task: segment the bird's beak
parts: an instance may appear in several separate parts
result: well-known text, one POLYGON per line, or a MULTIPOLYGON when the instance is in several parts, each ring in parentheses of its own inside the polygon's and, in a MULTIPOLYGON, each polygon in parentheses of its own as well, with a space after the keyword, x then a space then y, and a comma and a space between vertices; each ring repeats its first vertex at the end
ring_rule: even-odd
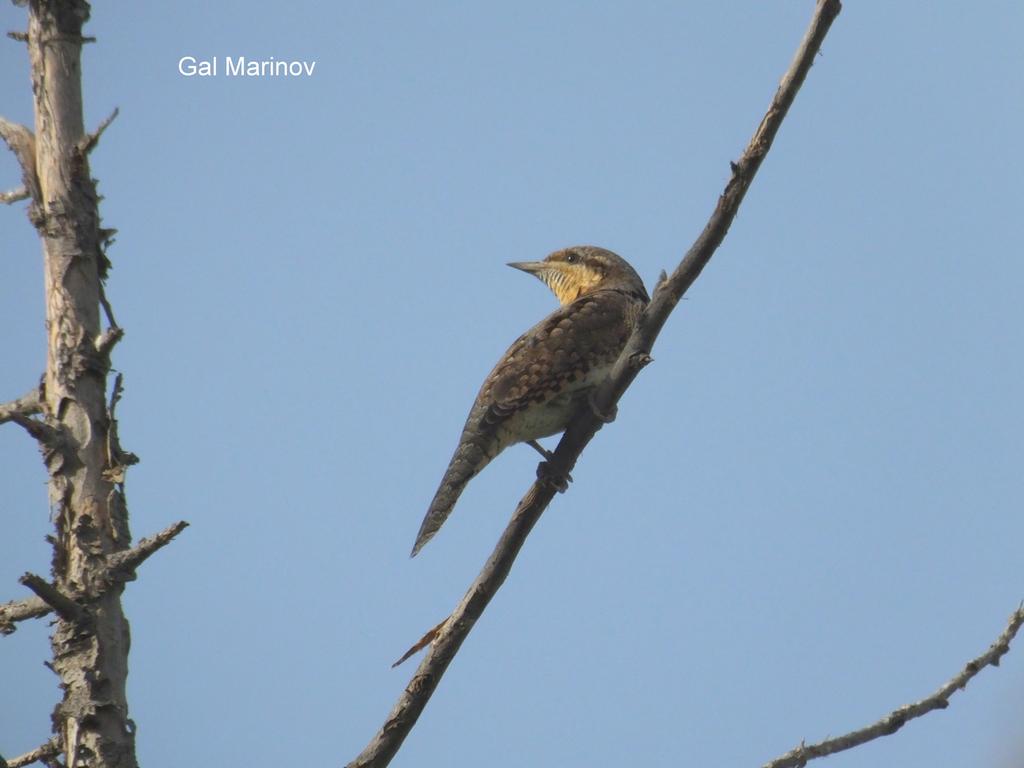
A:
POLYGON ((516 262, 508 263, 509 266, 534 275, 540 277, 541 272, 551 265, 542 261, 537 262, 516 262))

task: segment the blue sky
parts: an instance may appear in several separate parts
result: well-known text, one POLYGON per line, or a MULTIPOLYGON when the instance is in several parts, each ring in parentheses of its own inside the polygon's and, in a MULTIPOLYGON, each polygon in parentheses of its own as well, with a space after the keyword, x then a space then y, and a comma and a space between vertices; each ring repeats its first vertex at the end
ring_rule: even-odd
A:
MULTIPOLYGON (((576 243, 598 243, 628 258, 648 284, 676 263, 703 225, 805 29, 812 3, 403 3, 185 3, 95 7, 83 66, 88 124, 122 109, 92 158, 105 224, 119 229, 108 292, 127 335, 114 357, 127 382, 120 413, 123 444, 143 459, 129 474, 128 497, 136 538, 184 517, 193 525, 146 566, 124 596, 133 636, 129 698, 144 766, 342 764, 364 747, 413 670, 388 665, 454 605, 486 557, 537 466, 529 448, 511 448, 472 483, 445 527, 414 561, 406 556, 480 382, 509 343, 555 306, 542 284, 503 265, 576 243), (184 55, 317 61, 312 78, 182 78, 176 64, 184 55)), ((1020 565, 1024 389, 1021 235, 1024 66, 1020 4, 847 3, 722 248, 668 323, 646 368, 531 536, 509 580, 476 627, 393 765, 758 765, 798 744, 845 732, 932 691, 993 641, 1024 594, 1020 565)), ((987 670, 948 708, 828 765, 1020 765, 1024 659, 1016 647, 997 670, 987 670)), ((0 401, 23 394, 45 364, 40 249, 20 204, 1 211, 0 319, 6 331, 0 401)), ((48 570, 45 474, 31 441, 10 425, 0 429, 5 530, 0 542, 0 600, 23 596, 18 575, 48 570)), ((43 741, 57 694, 43 621, 0 640, 0 753, 10 758, 43 741)), ((22 46, 0 43, 0 114, 30 124, 30 91, 22 46)), ((4 29, 23 29, 23 8, 0 9, 4 29)), ((18 183, 14 160, 0 155, 3 187, 18 183)))

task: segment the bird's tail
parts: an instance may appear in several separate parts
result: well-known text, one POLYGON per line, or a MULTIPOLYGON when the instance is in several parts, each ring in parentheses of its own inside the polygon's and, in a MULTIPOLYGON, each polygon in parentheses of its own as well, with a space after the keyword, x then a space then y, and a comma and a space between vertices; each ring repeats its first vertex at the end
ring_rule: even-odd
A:
POLYGON ((419 551, 437 532, 449 516, 453 508, 468 482, 486 466, 494 456, 489 454, 476 442, 463 439, 456 450, 421 525, 410 556, 415 556, 419 551))

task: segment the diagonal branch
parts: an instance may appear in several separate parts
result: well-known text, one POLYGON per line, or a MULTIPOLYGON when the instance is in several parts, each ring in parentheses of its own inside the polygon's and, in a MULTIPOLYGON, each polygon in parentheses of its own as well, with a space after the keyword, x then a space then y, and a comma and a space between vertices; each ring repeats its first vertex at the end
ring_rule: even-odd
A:
MULTIPOLYGON (((592 408, 584 408, 576 415, 556 449, 552 463, 569 473, 583 450, 602 424, 593 412, 614 413, 616 403, 642 367, 651 361, 649 352, 668 315, 703 269, 725 236, 748 189, 811 66, 830 27, 841 9, 840 0, 818 0, 809 28, 766 113, 740 160, 732 165, 732 175, 707 225, 670 278, 660 282, 653 298, 610 375, 595 395, 592 408)), ((507 527, 483 569, 446 622, 440 628, 427 653, 400 696, 381 729, 347 768, 379 768, 387 765, 399 749, 473 625, 505 579, 525 539, 557 491, 550 482, 538 479, 519 503, 507 527)))
POLYGON ((963 690, 971 679, 987 666, 999 666, 1001 657, 1009 651, 1011 642, 1024 622, 1024 605, 1011 614, 1007 627, 985 653, 968 662, 959 673, 929 696, 917 702, 900 707, 869 726, 811 745, 801 744, 786 754, 766 764, 763 768, 801 768, 810 760, 844 751, 884 736, 893 734, 909 721, 922 716, 934 710, 948 707, 950 698, 959 690, 963 690))

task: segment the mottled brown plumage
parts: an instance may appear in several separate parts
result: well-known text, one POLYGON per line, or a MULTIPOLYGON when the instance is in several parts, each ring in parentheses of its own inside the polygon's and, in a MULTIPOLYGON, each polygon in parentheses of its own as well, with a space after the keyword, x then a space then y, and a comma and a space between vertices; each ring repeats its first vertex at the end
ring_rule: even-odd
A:
POLYGON ((577 246, 552 253, 544 261, 509 264, 534 275, 547 284, 562 304, 558 309, 516 340, 485 380, 469 414, 457 448, 421 526, 411 555, 415 555, 443 524, 469 480, 509 445, 563 432, 572 416, 610 369, 623 348, 649 298, 638 275, 624 259, 609 251, 591 246, 577 246))

